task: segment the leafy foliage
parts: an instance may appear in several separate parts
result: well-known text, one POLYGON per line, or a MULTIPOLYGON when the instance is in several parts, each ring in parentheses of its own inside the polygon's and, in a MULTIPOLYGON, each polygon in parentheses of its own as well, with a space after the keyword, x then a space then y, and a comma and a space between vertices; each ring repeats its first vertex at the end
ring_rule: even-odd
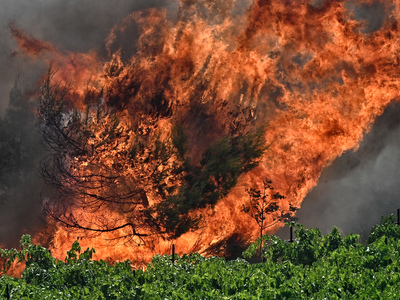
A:
POLYGON ((177 127, 174 132, 173 137, 173 142, 181 157, 185 157, 185 161, 177 172, 181 172, 184 176, 183 184, 176 193, 169 196, 155 208, 163 227, 175 237, 178 236, 192 228, 199 220, 199 216, 190 216, 190 211, 197 208, 203 208, 208 206, 213 207, 221 197, 226 196, 230 190, 235 186, 240 175, 245 172, 256 166, 261 156, 265 150, 263 134, 265 133, 265 128, 261 127, 255 131, 236 137, 225 137, 218 140, 205 151, 200 162, 199 166, 191 163, 189 159, 185 154, 185 139, 184 132, 181 128, 177 127))
MULTIPOLYGON (((292 242, 283 240, 275 236, 263 236, 263 240, 266 242, 262 250, 265 258, 274 262, 285 261, 289 261, 294 264, 299 265, 310 265, 341 247, 349 248, 358 245, 359 236, 352 234, 342 238, 338 229, 334 227, 331 233, 325 236, 323 236, 319 229, 307 229, 299 224, 291 223, 290 225, 295 227, 296 240, 292 242)), ((245 257, 249 258, 255 255, 257 246, 262 242, 260 238, 256 243, 252 245, 243 253, 245 257)))
POLYGON ((367 241, 368 243, 372 243, 384 236, 387 238, 400 239, 400 226, 397 226, 399 225, 395 223, 395 217, 393 214, 387 217, 383 217, 380 223, 373 227, 367 241))
MULTIPOLYGON (((252 264, 241 258, 231 261, 218 257, 204 257, 197 253, 175 257, 173 263, 171 255, 155 256, 145 271, 131 269, 129 260, 109 266, 105 261, 94 261, 90 258, 95 250, 88 249, 82 253, 78 241, 73 244, 64 261, 59 261, 52 258, 49 251, 39 245, 31 245, 29 236, 22 236, 20 252, 14 249, 0 251, 1 255, 11 261, 17 260, 27 263, 21 279, 14 278, 4 275, 0 279, 0 298, 11 299, 249 299, 397 299, 400 286, 400 255, 399 251, 400 241, 392 236, 386 236, 383 232, 391 232, 391 218, 386 218, 371 231, 372 241, 365 245, 358 243, 358 235, 341 236, 337 228, 324 237, 318 229, 307 229, 295 223, 297 238, 292 243, 273 237, 262 236, 266 241, 263 250, 266 260, 262 263, 252 264), (379 227, 380 237, 375 233, 379 227)), ((257 242, 244 253, 250 257, 258 247, 257 242)))

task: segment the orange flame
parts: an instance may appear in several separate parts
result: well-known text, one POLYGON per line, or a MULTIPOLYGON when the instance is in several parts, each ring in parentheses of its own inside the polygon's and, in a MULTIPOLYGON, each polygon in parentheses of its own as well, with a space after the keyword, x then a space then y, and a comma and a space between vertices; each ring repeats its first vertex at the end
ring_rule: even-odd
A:
MULTIPOLYGON (((31 57, 41 59, 48 64, 52 64, 55 69, 54 80, 62 85, 69 85, 78 96, 83 96, 88 89, 89 84, 97 80, 101 69, 102 64, 99 60, 95 52, 83 53, 72 53, 68 52, 64 53, 60 52, 55 46, 50 43, 39 40, 27 34, 15 25, 12 23, 9 25, 12 36, 16 41, 19 49, 22 53, 31 57)), ((18 51, 13 54, 16 55, 18 51)))
MULTIPOLYGON (((258 233, 254 220, 239 210, 248 199, 245 189, 249 187, 262 187, 262 181, 267 178, 272 180, 276 190, 286 197, 280 205, 286 211, 290 204, 299 207, 306 194, 317 184, 322 169, 347 150, 355 150, 377 116, 381 114, 389 103, 398 99, 400 85, 399 76, 400 31, 398 27, 400 16, 400 0, 352 1, 358 10, 377 2, 386 14, 382 26, 374 32, 365 33, 365 21, 357 20, 347 1, 279 1, 255 0, 244 10, 238 1, 181 1, 174 16, 166 9, 152 9, 134 13, 112 29, 107 42, 111 59, 102 66, 95 53, 83 54, 62 53, 49 43, 36 40, 11 24, 11 31, 22 51, 58 65, 57 80, 67 83, 73 82, 73 90, 82 95, 89 80, 104 89, 107 101, 124 101, 131 119, 135 119, 135 104, 147 105, 151 98, 161 93, 173 109, 172 116, 158 120, 160 133, 167 135, 173 121, 183 122, 189 130, 189 139, 194 148, 192 155, 195 159, 209 141, 228 132, 233 125, 241 122, 249 127, 268 123, 265 139, 270 146, 258 167, 241 177, 236 187, 211 210, 204 210, 203 227, 197 231, 186 234, 174 242, 180 252, 198 251, 209 254, 213 245, 221 245, 230 237, 239 236, 248 241, 254 240, 258 233), (110 51, 117 42, 116 34, 124 32, 131 23, 136 25, 141 35, 135 44, 135 54, 127 60, 121 56, 122 49, 116 52, 110 51), (191 115, 193 102, 204 108, 205 115, 200 121, 191 115), (245 122, 244 114, 231 115, 236 107, 241 111, 248 109, 251 122, 245 122)), ((118 241, 110 233, 82 239, 83 246, 96 247, 99 258, 108 258, 113 261, 129 258, 146 263, 155 253, 168 253, 171 243, 155 239, 147 246, 133 248, 118 241)), ((53 241, 53 251, 61 258, 77 235, 58 225, 53 241)))

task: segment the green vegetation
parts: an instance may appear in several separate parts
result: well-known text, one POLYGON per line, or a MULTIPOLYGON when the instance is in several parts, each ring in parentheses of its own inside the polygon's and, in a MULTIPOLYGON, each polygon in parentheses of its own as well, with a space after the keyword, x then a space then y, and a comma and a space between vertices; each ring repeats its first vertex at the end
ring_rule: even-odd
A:
MULTIPOLYGON (((158 217, 156 221, 159 221, 159 231, 165 230, 172 238, 178 237, 196 226, 201 216, 192 217, 189 213, 198 208, 214 207, 218 200, 227 195, 230 190, 235 186, 240 175, 250 170, 258 165, 260 158, 266 149, 264 139, 265 127, 261 127, 256 130, 237 137, 224 137, 218 140, 206 149, 201 158, 200 165, 194 165, 186 154, 186 138, 183 130, 180 126, 176 126, 173 133, 172 140, 175 148, 183 162, 173 173, 183 175, 182 183, 175 193, 171 193, 160 203, 154 207, 154 211, 158 217)), ((160 190, 158 183, 157 189, 160 190)))
MULTIPOLYGON (((337 228, 324 237, 318 229, 307 229, 294 223, 297 238, 291 243, 275 237, 264 236, 263 254, 266 262, 253 264, 241 258, 231 261, 216 257, 206 258, 196 253, 177 257, 173 264, 170 256, 155 256, 145 271, 131 269, 129 261, 109 266, 105 261, 92 261, 93 249, 88 249, 82 253, 78 242, 74 243, 64 262, 55 260, 48 250, 38 245, 31 245, 29 236, 24 236, 21 241, 21 250, 0 250, 2 256, 8 258, 5 266, 16 259, 27 263, 21 279, 3 275, 0 279, 0 299, 7 299, 398 299, 398 292, 400 288, 400 239, 400 226, 396 225, 393 216, 383 219, 381 223, 373 228, 369 239, 365 245, 358 242, 358 235, 341 236, 337 228)), ((244 252, 244 256, 248 258, 255 254, 261 241, 259 240, 244 252)))

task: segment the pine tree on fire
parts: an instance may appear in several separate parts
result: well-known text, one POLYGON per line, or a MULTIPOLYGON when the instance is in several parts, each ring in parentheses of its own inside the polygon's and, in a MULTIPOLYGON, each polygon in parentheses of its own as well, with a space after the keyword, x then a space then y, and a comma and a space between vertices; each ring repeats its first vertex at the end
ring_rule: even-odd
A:
POLYGON ((126 235, 132 235, 141 238, 147 236, 149 232, 137 231, 143 227, 145 219, 145 210, 148 206, 148 202, 137 172, 130 172, 136 161, 132 158, 129 150, 130 130, 122 125, 115 111, 103 104, 101 95, 87 93, 83 110, 76 109, 72 105, 68 89, 56 85, 52 85, 49 76, 42 88, 42 95, 39 102, 38 117, 40 121, 39 126, 46 144, 51 152, 49 156, 42 162, 42 175, 54 189, 55 195, 49 196, 44 204, 46 212, 58 221, 70 228, 99 232, 108 232, 126 229, 126 235), (95 214, 95 218, 89 216, 95 214))
POLYGON ((192 163, 189 153, 190 146, 187 140, 184 127, 179 123, 172 127, 170 137, 161 138, 156 127, 157 120, 170 118, 168 104, 159 105, 160 101, 153 101, 150 109, 136 104, 127 109, 126 105, 116 105, 115 94, 110 102, 106 92, 88 91, 83 99, 64 87, 52 83, 51 71, 44 83, 38 107, 39 128, 50 151, 49 155, 42 163, 42 175, 52 188, 53 193, 45 197, 43 202, 45 210, 49 215, 72 230, 101 233, 113 232, 120 237, 135 237, 138 243, 144 242, 147 236, 160 232, 164 238, 176 237, 198 226, 200 218, 194 211, 199 208, 213 207, 221 197, 225 196, 236 183, 239 175, 256 166, 265 149, 264 142, 264 127, 252 132, 225 136, 214 142, 202 155, 199 163, 192 163))

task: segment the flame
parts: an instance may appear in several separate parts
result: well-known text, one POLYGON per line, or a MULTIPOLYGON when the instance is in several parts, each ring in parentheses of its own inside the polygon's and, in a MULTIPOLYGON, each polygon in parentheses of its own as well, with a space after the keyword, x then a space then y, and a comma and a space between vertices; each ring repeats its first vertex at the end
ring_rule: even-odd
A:
MULTIPOLYGON (((90 84, 98 80, 99 72, 101 69, 102 64, 95 52, 83 53, 73 53, 66 51, 63 53, 60 51, 53 45, 51 43, 39 40, 22 31, 16 24, 12 23, 9 26, 11 34, 14 39, 17 43, 18 49, 25 55, 27 55, 35 59, 40 59, 49 65, 53 64, 56 72, 54 74, 54 80, 61 85, 67 85, 80 97, 84 96, 87 91, 90 84)), ((13 56, 18 55, 18 51, 14 51, 13 56)))
MULTIPOLYGON (((357 148, 363 136, 390 102, 398 100, 399 91, 400 15, 400 0, 365 1, 279 1, 257 0, 247 2, 239 1, 200 0, 194 1, 181 0, 176 7, 153 9, 133 13, 113 28, 106 42, 110 58, 104 62, 94 53, 89 54, 62 52, 50 43, 40 41, 27 35, 14 25, 9 26, 22 52, 55 64, 58 70, 56 80, 72 84, 71 88, 79 95, 83 95, 88 82, 104 90, 105 100, 126 107, 126 125, 137 122, 136 107, 145 107, 156 95, 162 95, 172 110, 171 115, 159 117, 153 124, 160 136, 165 138, 174 122, 183 123, 188 130, 192 157, 195 161, 209 143, 238 126, 245 130, 268 123, 265 139, 269 146, 259 166, 240 177, 237 186, 211 210, 204 208, 202 226, 199 230, 185 234, 175 241, 165 241, 156 237, 147 245, 133 248, 110 233, 83 236, 82 246, 97 248, 97 257, 116 261, 128 258, 137 262, 147 262, 155 253, 168 253, 172 242, 180 252, 198 251, 210 254, 209 249, 236 235, 250 242, 258 236, 256 223, 239 209, 249 200, 245 190, 250 187, 261 188, 263 180, 270 179, 278 192, 287 197, 279 204, 287 211, 289 204, 299 207, 305 196, 316 184, 323 168, 346 151, 357 148), (381 5, 385 15, 383 25, 374 32, 365 32, 366 21, 358 20, 350 7, 367 7, 373 4, 381 5), (137 27, 140 35, 134 45, 135 53, 129 58, 124 57, 123 49, 118 49, 117 34, 123 34, 132 23, 137 27), (192 107, 201 108, 201 113, 192 107)), ((58 224, 52 242, 53 252, 61 259, 69 246, 79 235, 58 224)), ((147 193, 151 201, 152 195, 150 188, 147 193)), ((84 215, 90 220, 96 216, 84 215)), ((270 229, 278 229, 280 223, 270 229)))

